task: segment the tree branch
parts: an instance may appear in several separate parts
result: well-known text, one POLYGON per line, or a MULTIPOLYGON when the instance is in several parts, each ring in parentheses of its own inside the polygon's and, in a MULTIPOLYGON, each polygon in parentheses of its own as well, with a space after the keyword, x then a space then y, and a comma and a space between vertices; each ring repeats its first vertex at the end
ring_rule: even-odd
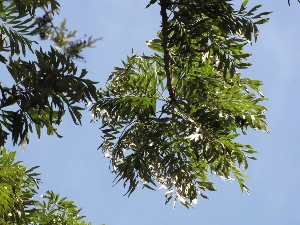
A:
POLYGON ((168 0, 160 0, 161 11, 160 12, 162 19, 162 45, 164 52, 164 68, 166 73, 167 81, 167 87, 169 94, 171 100, 170 101, 171 103, 175 103, 176 99, 172 84, 172 76, 170 68, 170 53, 168 47, 168 18, 167 14, 168 0))
MULTIPOLYGON (((54 25, 51 19, 49 21, 50 25, 51 23, 51 28, 53 28, 57 36, 58 38, 59 36, 58 28, 54 26, 54 25)), ((46 16, 48 14, 49 12, 49 10, 48 12, 45 6, 43 6, 43 10, 44 10, 46 16)))
POLYGON ((12 94, 11 93, 8 88, 4 88, 2 85, 2 82, 0 82, 0 89, 2 96, 1 102, 3 100, 7 100, 5 92, 6 93, 12 94))

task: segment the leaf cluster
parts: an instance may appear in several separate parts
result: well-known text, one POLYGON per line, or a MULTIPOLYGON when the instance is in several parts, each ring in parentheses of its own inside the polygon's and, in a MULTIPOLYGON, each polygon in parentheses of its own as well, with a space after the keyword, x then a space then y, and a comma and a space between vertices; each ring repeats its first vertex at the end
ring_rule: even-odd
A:
POLYGON ((80 210, 74 205, 73 201, 70 201, 65 198, 60 198, 59 195, 51 191, 47 191, 42 197, 43 201, 35 200, 40 179, 38 178, 39 174, 35 172, 38 167, 35 167, 28 169, 19 162, 14 161, 16 152, 7 152, 5 148, 1 148, 0 151, 0 224, 35 224, 40 225, 45 224, 63 224, 86 225, 90 224, 83 221, 84 216, 79 216, 80 210))
POLYGON ((36 167, 28 170, 18 162, 15 162, 15 152, 7 153, 6 148, 1 148, 0 153, 0 221, 9 221, 13 224, 23 224, 24 220, 23 219, 26 215, 31 212, 31 206, 36 202, 32 198, 36 192, 35 188, 38 181, 38 174, 33 172, 36 167))
MULTIPOLYGON (((265 17, 269 12, 257 13, 259 5, 247 11, 245 0, 237 11, 229 1, 172 1, 167 4, 159 0, 162 14, 165 10, 168 14, 168 19, 162 22, 162 28, 158 33, 158 38, 147 42, 148 46, 156 52, 152 55, 135 55, 127 57, 127 61, 123 61, 123 67, 117 67, 109 78, 105 89, 99 91, 98 100, 93 109, 95 120, 101 119, 104 142, 100 147, 107 158, 111 159, 111 169, 116 175, 116 182, 123 182, 129 196, 140 185, 154 190, 158 187, 166 189, 166 203, 173 199, 175 205, 177 200, 188 207, 197 202, 198 196, 206 198, 205 190, 214 191, 213 183, 209 178, 212 173, 225 180, 233 180, 232 176, 237 180, 242 190, 249 191, 244 182, 246 176, 243 171, 248 168, 248 159, 256 159, 251 155, 257 152, 250 145, 238 143, 234 140, 241 134, 246 134, 246 130, 250 128, 267 132, 265 109, 259 102, 266 100, 260 91, 261 81, 242 77, 241 70, 252 65, 246 61, 251 54, 244 52, 244 47, 258 37, 258 25, 269 21, 265 17), (174 100, 170 97, 174 94, 174 100)), ((157 2, 152 0, 148 6, 157 2)))
POLYGON ((43 9, 45 14, 43 16, 36 19, 37 27, 34 31, 39 34, 40 38, 43 40, 49 39, 53 41, 57 49, 63 52, 71 58, 76 59, 85 60, 81 53, 83 49, 88 48, 94 47, 95 42, 103 38, 99 38, 93 39, 91 35, 88 39, 86 36, 80 39, 75 39, 78 31, 68 30, 66 27, 66 18, 62 21, 59 27, 55 26, 53 21, 54 17, 54 13, 52 9, 52 11, 48 11, 44 5, 43 9))
POLYGON ((57 126, 62 122, 65 112, 69 112, 75 124, 81 124, 81 111, 96 98, 96 83, 86 78, 87 71, 84 69, 79 72, 73 59, 77 58, 84 59, 79 55, 85 47, 92 47, 96 40, 91 37, 81 43, 73 45, 69 38, 74 38, 77 33, 73 31, 66 35, 66 20, 62 22, 60 30, 54 26, 53 17, 59 8, 59 3, 54 0, 14 0, 0 2, 0 33, 0 63, 12 79, 12 85, 4 84, 8 79, 0 80, 0 224, 76 224, 80 225, 89 224, 83 221, 79 215, 80 211, 73 202, 63 198, 51 191, 47 191, 43 197, 43 201, 36 200, 37 191, 39 187, 39 174, 35 172, 37 167, 28 169, 19 162, 14 161, 16 152, 7 152, 4 147, 10 135, 14 145, 18 144, 24 147, 29 140, 29 133, 36 131, 37 135, 41 136, 42 128, 46 128, 48 135, 56 134, 61 137, 57 132, 57 126), (34 35, 50 34, 49 38, 57 45, 46 51, 39 47, 34 35), (45 15, 36 19, 36 12, 38 8, 44 9, 45 15), (28 60, 28 55, 33 60, 28 60))
MULTIPOLYGON (((83 70, 79 72, 72 59, 81 52, 84 47, 91 47, 96 40, 90 39, 86 42, 84 46, 73 48, 66 47, 64 51, 60 51, 56 48, 51 47, 50 51, 45 51, 41 49, 33 49, 37 42, 32 41, 32 36, 41 32, 40 21, 35 19, 34 13, 37 6, 46 9, 50 6, 51 10, 47 11, 48 21, 51 21, 49 15, 58 10, 59 3, 52 1, 13 1, 9 4, 2 3, 1 20, 2 18, 2 26, 0 27, 2 38, 0 49, 0 61, 6 67, 8 72, 13 79, 13 85, 7 86, 2 82, 0 82, 0 146, 4 146, 9 134, 11 133, 13 144, 19 144, 23 146, 28 142, 28 135, 35 129, 40 138, 42 128, 46 127, 48 135, 57 134, 56 128, 62 121, 62 117, 67 110, 70 114, 75 124, 81 124, 81 112, 89 102, 93 101, 96 96, 96 91, 95 82, 85 78, 87 71, 83 70), (28 52, 36 58, 32 61, 23 59, 28 52)), ((69 45, 69 42, 62 43, 60 38, 52 36, 53 41, 61 46, 69 45)), ((63 39, 65 35, 62 30, 59 34, 63 39)), ((65 20, 62 25, 65 30, 65 20)), ((74 31, 71 36, 75 35, 74 31)))

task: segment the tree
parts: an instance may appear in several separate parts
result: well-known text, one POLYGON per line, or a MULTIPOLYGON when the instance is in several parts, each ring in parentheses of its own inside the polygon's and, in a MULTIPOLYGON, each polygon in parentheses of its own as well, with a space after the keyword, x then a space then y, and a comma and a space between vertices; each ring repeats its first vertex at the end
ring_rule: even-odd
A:
POLYGON ((128 56, 122 67, 116 67, 103 89, 96 91, 95 82, 85 78, 87 71, 83 69, 78 75, 75 59, 83 60, 80 52, 86 47, 91 47, 97 39, 69 41, 76 36, 74 31, 68 32, 64 20, 59 28, 53 24, 52 18, 60 6, 56 0, 26 1, 14 0, 1 2, 1 31, 0 60, 14 80, 14 84, 10 87, 1 82, 0 122, 1 174, 0 219, 15 224, 32 222, 38 224, 56 223, 60 224, 77 222, 82 225, 81 217, 75 217, 79 211, 73 203, 63 199, 59 201, 59 196, 50 191, 44 196, 46 202, 32 201, 37 186, 38 174, 14 161, 14 153, 7 153, 4 147, 10 134, 13 144, 25 145, 29 141, 28 134, 34 130, 41 136, 41 129, 45 127, 49 135, 55 134, 60 137, 56 129, 67 110, 76 125, 81 123, 81 110, 91 103, 95 121, 100 120, 104 139, 100 147, 111 162, 111 169, 116 175, 116 182, 123 181, 130 195, 140 183, 143 187, 154 189, 158 186, 166 188, 166 203, 173 199, 175 204, 177 200, 188 207, 197 202, 198 196, 206 197, 205 190, 215 191, 213 184, 208 178, 208 174, 215 174, 222 179, 230 180, 233 175, 243 190, 249 191, 244 181, 246 176, 243 170, 248 168, 248 159, 256 159, 251 155, 257 152, 250 145, 238 143, 234 140, 249 129, 268 131, 266 123, 265 108, 261 103, 265 98, 260 91, 261 81, 243 77, 241 71, 252 65, 246 61, 250 54, 244 51, 245 46, 258 39, 258 25, 266 23, 269 12, 258 12, 261 4, 247 10, 248 1, 244 0, 240 7, 236 8, 230 0, 209 0, 205 1, 179 0, 151 0, 147 8, 155 4, 160 5, 161 26, 156 39, 148 41, 148 45, 153 51, 153 55, 135 54, 128 56), (56 46, 47 51, 39 47, 33 35, 39 35, 40 39, 51 39, 56 46), (40 7, 45 15, 35 19, 35 12, 40 7), (25 60, 25 54, 31 54, 35 59, 31 61, 25 60))
POLYGON ((4 147, 10 134, 14 145, 18 144, 24 147, 29 141, 28 134, 34 130, 41 137, 41 128, 46 127, 48 136, 55 134, 60 137, 56 128, 60 123, 67 109, 76 125, 81 123, 81 111, 85 109, 87 104, 96 97, 96 91, 95 82, 85 78, 87 71, 83 70, 78 74, 74 59, 84 60, 80 53, 85 47, 91 47, 98 40, 90 37, 85 40, 74 40, 76 32, 67 30, 65 19, 59 28, 54 25, 52 20, 59 7, 58 1, 52 0, 34 1, 36 0, 24 1, 15 0, 13 1, 1 1, 0 5, 1 11, 0 17, 1 21, 0 61, 6 68, 13 80, 13 85, 10 87, 1 80, 0 85, 0 198, 0 224, 86 224, 79 215, 80 210, 75 206, 73 202, 63 198, 51 191, 47 191, 43 197, 43 201, 35 200, 39 183, 38 175, 35 171, 37 167, 28 169, 19 162, 15 162, 15 152, 8 153, 4 147), (39 45, 36 34, 43 40, 49 39, 53 41, 56 46, 45 52, 39 45), (35 12, 40 7, 44 12, 44 16, 36 18, 35 12), (36 58, 31 61, 25 59, 27 55, 36 58))
POLYGON ((4 64, 13 79, 14 83, 11 87, 5 86, 2 81, 0 84, 1 98, 0 108, 1 112, 0 117, 0 146, 4 146, 10 132, 12 136, 13 144, 21 144, 23 147, 28 141, 28 133, 35 129, 40 138, 41 132, 41 128, 46 127, 49 135, 58 134, 55 127, 60 124, 63 116, 67 108, 75 124, 81 124, 81 115, 80 111, 86 108, 79 105, 82 102, 86 104, 94 99, 96 91, 95 82, 84 78, 88 72, 84 69, 78 74, 73 58, 83 58, 79 55, 83 48, 90 47, 98 40, 91 37, 86 40, 71 41, 70 38, 75 37, 76 31, 67 32, 66 25, 66 21, 63 21, 59 29, 52 24, 52 16, 58 9, 59 5, 57 1, 37 1, 33 0, 24 2, 15 0, 9 4, 4 2, 0 5, 2 13, 1 17, 2 23, 1 29, 2 35, 2 39, 0 49, 0 62, 4 64), (38 34, 43 39, 50 39, 54 41, 56 48, 51 47, 50 51, 45 51, 41 48, 38 49, 38 42, 31 39, 31 37, 38 34), (38 7, 42 7, 45 13, 43 17, 35 18, 35 12, 38 7), (27 61, 23 59, 26 55, 32 54, 37 58, 32 61, 27 61), (13 106, 18 109, 11 110, 13 106), (50 9, 47 10, 48 5, 50 9))
POLYGON ((0 151, 0 199, 0 224, 68 224, 81 225, 90 224, 82 221, 83 216, 79 216, 80 209, 75 206, 73 201, 70 201, 65 198, 60 198, 58 194, 56 194, 52 191, 47 191, 45 195, 41 196, 42 200, 35 200, 37 192, 39 180, 38 175, 35 171, 36 167, 27 169, 18 162, 15 161, 15 156, 16 152, 12 152, 8 153, 4 147, 0 151))
POLYGON ((159 0, 151 0, 147 7, 156 4, 160 4, 161 26, 156 39, 147 42, 148 46, 155 51, 152 55, 136 54, 127 57, 122 68, 117 67, 108 80, 106 87, 98 93, 98 100, 93 108, 95 118, 102 121, 103 142, 100 147, 111 162, 111 169, 116 175, 116 182, 124 181, 124 186, 128 187, 128 196, 140 185, 147 188, 154 189, 158 186, 165 188, 166 203, 174 198, 174 206, 177 200, 188 207, 197 202, 198 196, 207 198, 203 191, 215 191, 213 184, 209 179, 208 174, 215 174, 224 180, 232 180, 231 175, 237 180, 242 190, 249 191, 243 180, 246 176, 242 170, 248 167, 247 159, 256 159, 251 155, 256 152, 251 145, 238 143, 234 140, 241 134, 246 134, 246 130, 250 128, 268 132, 265 113, 266 108, 260 103, 266 99, 260 91, 261 81, 243 77, 241 73, 243 69, 247 69, 251 64, 246 61, 250 54, 243 51, 245 46, 258 39, 258 26, 268 21, 268 12, 256 12, 262 5, 257 5, 248 11, 246 0, 236 9, 231 1, 219 0, 199 1, 181 0, 177 1, 159 0))

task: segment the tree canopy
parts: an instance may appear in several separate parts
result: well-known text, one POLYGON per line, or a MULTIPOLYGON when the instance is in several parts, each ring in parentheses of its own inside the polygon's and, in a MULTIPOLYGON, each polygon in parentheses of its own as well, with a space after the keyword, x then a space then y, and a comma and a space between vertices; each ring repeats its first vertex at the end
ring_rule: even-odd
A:
POLYGON ((260 12, 261 4, 248 8, 248 0, 244 0, 238 7, 234 0, 210 0, 202 1, 180 0, 151 0, 146 8, 158 3, 160 8, 161 28, 157 33, 157 38, 146 42, 149 48, 154 52, 150 55, 133 53, 122 61, 123 66, 115 68, 104 87, 97 90, 95 81, 86 78, 87 70, 78 71, 76 60, 84 60, 80 53, 84 48, 91 47, 98 40, 91 37, 84 39, 76 39, 76 31, 66 30, 66 19, 57 28, 52 21, 60 6, 56 0, 39 1, 33 0, 23 1, 1 1, 1 22, 0 61, 14 82, 11 86, 0 81, 0 221, 4 221, 13 224, 25 224, 31 222, 35 224, 86 224, 78 214, 80 210, 73 203, 49 190, 43 197, 43 201, 31 200, 36 195, 39 182, 37 167, 27 169, 19 162, 15 162, 15 152, 7 152, 5 146, 10 136, 14 145, 25 146, 29 141, 28 134, 35 131, 40 138, 42 129, 46 128, 47 134, 60 136, 57 129, 67 111, 75 124, 81 124, 82 111, 90 104, 94 122, 100 122, 103 140, 99 147, 111 163, 111 171, 116 174, 115 183, 122 182, 130 196, 139 185, 150 189, 165 188, 166 203, 172 200, 174 207, 177 201, 188 207, 196 203, 199 196, 207 198, 205 191, 216 191, 210 176, 212 174, 225 180, 237 180, 242 191, 250 191, 245 182, 248 159, 257 159, 252 155, 257 152, 250 144, 239 143, 236 139, 240 135, 246 135, 249 129, 260 130, 268 133, 265 113, 266 109, 262 103, 266 99, 260 90, 262 81, 244 77, 242 72, 251 65, 247 60, 251 54, 245 51, 245 47, 256 42, 259 34, 258 26, 267 22, 270 12, 260 12), (48 49, 43 49, 38 42, 42 40, 50 40, 54 44, 48 49), (37 11, 42 12, 44 16, 36 17, 37 11), (28 60, 27 55, 34 59, 28 60))
POLYGON ((244 181, 245 175, 242 171, 248 167, 247 159, 256 159, 251 155, 257 152, 250 145, 238 143, 234 140, 250 128, 267 132, 265 107, 260 103, 266 99, 260 91, 261 81, 243 77, 241 73, 251 65, 246 59, 251 55, 243 50, 246 45, 256 41, 258 36, 258 26, 268 21, 268 12, 258 12, 261 4, 247 10, 248 1, 244 1, 238 9, 231 1, 161 1, 150 1, 147 8, 156 3, 160 5, 161 26, 156 39, 147 41, 148 46, 154 50, 153 55, 134 54, 123 61, 123 68, 117 67, 108 80, 106 87, 98 93, 98 100, 94 106, 95 119, 101 119, 103 136, 102 150, 111 161, 111 170, 117 175, 116 182, 123 181, 130 195, 139 184, 154 190, 158 186, 166 189, 166 203, 173 198, 188 206, 196 202, 199 195, 207 199, 204 190, 215 191, 213 184, 209 179, 209 174, 214 174, 223 179, 230 180, 235 178, 243 191, 249 191, 244 181))
POLYGON ((15 161, 16 152, 7 152, 5 148, 0 149, 0 220, 0 224, 63 224, 86 225, 90 224, 83 221, 83 217, 78 214, 82 211, 75 206, 74 202, 61 197, 52 191, 48 191, 38 199, 36 195, 40 183, 39 174, 35 172, 38 167, 39 166, 28 169, 19 162, 15 161))
POLYGON ((86 224, 79 215, 80 210, 75 206, 73 202, 63 198, 51 191, 47 191, 41 200, 36 196, 39 185, 39 175, 36 171, 38 166, 28 169, 15 159, 16 152, 9 152, 4 148, 10 136, 14 145, 20 145, 24 147, 29 141, 29 133, 35 131, 40 138, 41 130, 45 127, 49 136, 55 134, 60 137, 56 127, 61 123, 63 115, 68 110, 75 124, 81 124, 81 111, 86 109, 85 105, 92 101, 96 96, 95 82, 85 78, 87 70, 78 71, 74 59, 84 59, 80 54, 85 47, 91 47, 98 40, 89 37, 85 40, 75 40, 76 31, 67 31, 65 20, 58 28, 52 22, 53 17, 58 11, 60 4, 56 1, 38 1, 34 0, 26 1, 0 1, 1 13, 0 18, 1 22, 0 61, 12 79, 12 86, 7 85, 2 78, 0 82, 0 217, 0 224, 86 224), (42 49, 39 42, 40 39, 53 41, 55 46, 47 50, 42 49), (44 13, 43 17, 36 17, 36 11, 44 13), (28 55, 34 60, 28 60, 28 55))
POLYGON ((78 124, 81 120, 81 115, 80 110, 85 109, 79 104, 82 102, 86 104, 94 99, 96 91, 95 82, 84 78, 88 72, 85 70, 78 72, 73 59, 81 57, 80 53, 83 48, 92 46, 95 41, 91 37, 86 40, 79 40, 75 41, 69 40, 77 35, 75 31, 69 31, 65 28, 66 24, 64 20, 59 28, 55 27, 52 22, 52 17, 58 9, 59 5, 57 1, 13 1, 9 3, 1 1, 1 27, 2 39, 0 49, 0 62, 6 66, 7 70, 13 79, 13 84, 11 87, 7 86, 1 81, 0 85, 1 97, 0 132, 0 146, 4 146, 10 133, 14 144, 21 144, 23 147, 29 140, 27 134, 35 129, 40 138, 41 128, 46 127, 48 135, 58 134, 55 127, 61 123, 62 117, 66 110, 71 114, 74 123, 78 124), (38 47, 38 43, 32 36, 39 35, 41 39, 49 39, 53 40, 56 48, 52 47, 46 51, 38 47), (36 18, 35 12, 38 7, 42 7, 44 11, 44 16, 36 18), (30 54, 34 56, 35 60, 26 61, 26 57, 30 54))

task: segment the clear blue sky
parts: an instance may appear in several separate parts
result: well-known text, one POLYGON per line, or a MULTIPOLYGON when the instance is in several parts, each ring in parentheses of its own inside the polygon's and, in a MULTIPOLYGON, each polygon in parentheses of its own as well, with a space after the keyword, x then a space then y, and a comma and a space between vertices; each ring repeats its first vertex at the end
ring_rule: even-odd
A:
MULTIPOLYGON (((101 143, 100 124, 90 124, 90 112, 85 113, 83 127, 76 126, 68 119, 63 121, 60 132, 64 137, 60 139, 44 135, 40 141, 33 135, 24 153, 19 147, 11 148, 19 151, 19 159, 24 160, 26 165, 31 166, 40 165, 42 174, 41 194, 48 188, 75 201, 79 207, 83 207, 82 214, 87 215, 87 220, 96 225, 103 223, 110 225, 163 225, 167 224, 182 225, 238 225, 242 224, 253 225, 300 225, 300 194, 298 190, 300 183, 300 162, 299 140, 300 112, 299 99, 300 95, 299 56, 300 45, 299 41, 300 5, 296 0, 291 0, 292 6, 288 7, 287 0, 264 2, 263 10, 274 11, 268 24, 261 27, 258 43, 249 48, 253 55, 250 61, 255 65, 244 72, 245 76, 262 80, 264 84, 262 91, 269 100, 266 104, 270 134, 254 132, 242 138, 243 142, 252 144, 259 152, 257 161, 251 162, 247 174, 252 177, 246 182, 251 190, 250 195, 241 193, 237 183, 217 182, 217 192, 207 193, 211 200, 200 200, 193 210, 178 205, 173 211, 172 204, 164 205, 164 191, 138 190, 129 198, 123 196, 126 191, 120 184, 112 188, 113 176, 108 169, 108 162, 97 149, 101 143)), ((89 77, 100 82, 99 87, 103 86, 110 73, 133 49, 140 52, 147 51, 146 40, 155 38, 160 23, 159 9, 155 7, 145 10, 147 0, 98 0, 74 1, 61 0, 61 14, 57 21, 63 17, 67 18, 69 28, 79 30, 78 37, 91 34, 95 37, 103 36, 103 41, 98 42, 96 48, 83 52, 88 63, 78 63, 89 71, 89 77)), ((250 4, 261 3, 256 0, 250 4)))

